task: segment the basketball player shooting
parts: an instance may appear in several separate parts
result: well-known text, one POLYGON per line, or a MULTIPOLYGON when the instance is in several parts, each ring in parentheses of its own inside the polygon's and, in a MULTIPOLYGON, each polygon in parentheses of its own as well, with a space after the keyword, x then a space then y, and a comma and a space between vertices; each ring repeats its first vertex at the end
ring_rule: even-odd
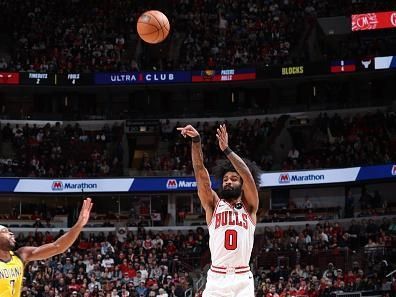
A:
POLYGON ((84 200, 79 217, 75 225, 66 233, 54 242, 37 247, 28 246, 20 247, 17 251, 13 252, 16 243, 14 234, 4 226, 0 226, 0 297, 19 297, 21 293, 22 282, 24 267, 28 262, 38 260, 43 260, 64 252, 73 244, 88 221, 93 204, 90 198, 84 200))
POLYGON ((228 159, 214 168, 214 174, 222 183, 218 194, 212 190, 210 177, 203 163, 203 155, 200 136, 197 130, 191 125, 178 128, 184 138, 188 136, 192 138, 192 160, 200 201, 206 213, 206 220, 210 236, 209 243, 212 264, 208 272, 206 287, 203 293, 203 297, 254 297, 254 283, 253 276, 250 270, 249 263, 253 246, 257 212, 259 203, 258 193, 256 183, 259 171, 257 166, 246 160, 245 161, 229 148, 227 131, 225 125, 220 125, 216 135, 220 149, 228 159))

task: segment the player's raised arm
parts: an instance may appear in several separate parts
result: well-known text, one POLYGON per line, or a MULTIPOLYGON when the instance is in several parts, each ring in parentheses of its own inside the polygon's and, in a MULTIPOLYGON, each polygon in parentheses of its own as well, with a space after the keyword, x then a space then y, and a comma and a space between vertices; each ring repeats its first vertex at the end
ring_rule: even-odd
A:
POLYGON ((197 183, 198 193, 202 206, 206 212, 213 210, 218 199, 217 194, 212 190, 211 186, 211 182, 209 174, 204 164, 203 159, 203 154, 201 145, 201 141, 199 133, 192 125, 186 125, 188 126, 176 128, 181 132, 182 137, 186 137, 188 136, 192 138, 192 160, 194 172, 197 183))
POLYGON ((27 247, 29 246, 22 247, 17 250, 17 253, 25 263, 36 260, 41 260, 46 259, 58 254, 65 252, 75 241, 79 235, 82 229, 88 221, 93 204, 90 197, 84 200, 83 205, 81 209, 79 217, 75 225, 71 229, 58 239, 54 242, 37 247, 27 247))
POLYGON ((242 190, 243 188, 243 197, 248 205, 250 214, 254 214, 257 212, 259 204, 259 200, 257 187, 252 174, 247 165, 238 155, 229 148, 228 139, 228 133, 224 124, 217 129, 216 136, 219 142, 219 147, 225 154, 230 161, 237 172, 241 177, 243 181, 242 190))

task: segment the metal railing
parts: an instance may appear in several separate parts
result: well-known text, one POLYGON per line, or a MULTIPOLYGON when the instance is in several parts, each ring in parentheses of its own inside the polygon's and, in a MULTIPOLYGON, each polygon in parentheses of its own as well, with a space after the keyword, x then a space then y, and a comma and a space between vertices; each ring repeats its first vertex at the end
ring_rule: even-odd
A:
POLYGON ((186 290, 184 296, 187 297, 192 297, 193 296, 193 292, 191 288, 190 288, 186 290))
POLYGON ((362 293, 360 292, 333 292, 334 296, 337 297, 362 297, 362 293))
POLYGON ((195 290, 198 291, 202 290, 205 285, 206 281, 206 277, 203 275, 202 274, 201 278, 198 279, 195 284, 195 290))

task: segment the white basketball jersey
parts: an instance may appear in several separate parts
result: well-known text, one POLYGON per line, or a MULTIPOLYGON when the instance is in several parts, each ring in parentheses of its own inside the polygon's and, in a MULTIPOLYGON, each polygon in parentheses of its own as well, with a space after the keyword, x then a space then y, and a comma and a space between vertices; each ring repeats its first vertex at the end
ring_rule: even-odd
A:
POLYGON ((237 209, 231 206, 230 204, 223 200, 219 200, 213 214, 212 219, 208 226, 210 238, 209 239, 209 245, 211 253, 211 257, 212 265, 222 267, 236 267, 249 266, 250 259, 254 241, 255 224, 253 222, 249 214, 244 207, 237 209))

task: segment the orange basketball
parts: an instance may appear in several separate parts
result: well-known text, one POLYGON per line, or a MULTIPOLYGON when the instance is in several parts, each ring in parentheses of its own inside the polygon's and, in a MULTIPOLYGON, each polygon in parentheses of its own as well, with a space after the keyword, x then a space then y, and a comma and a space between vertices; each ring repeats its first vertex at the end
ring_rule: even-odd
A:
POLYGON ((163 41, 169 34, 170 26, 169 22, 166 16, 162 12, 155 10, 151 10, 143 13, 139 18, 137 24, 137 31, 139 35, 145 42, 153 44, 159 43, 163 41))

